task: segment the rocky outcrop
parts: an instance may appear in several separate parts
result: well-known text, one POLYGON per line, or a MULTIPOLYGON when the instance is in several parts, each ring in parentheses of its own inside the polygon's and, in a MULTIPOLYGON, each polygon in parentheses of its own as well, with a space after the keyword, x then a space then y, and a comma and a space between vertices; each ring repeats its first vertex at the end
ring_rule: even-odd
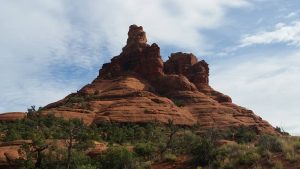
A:
POLYGON ((234 104, 229 96, 223 94, 213 89, 209 84, 209 65, 203 60, 198 61, 198 58, 192 54, 178 52, 172 54, 166 62, 162 60, 159 46, 155 43, 151 45, 147 44, 147 39, 146 34, 141 26, 132 25, 129 29, 127 43, 120 54, 112 58, 110 63, 104 64, 100 70, 99 75, 92 83, 85 86, 76 93, 71 94, 65 98, 57 102, 45 106, 42 111, 44 113, 52 113, 57 116, 61 116, 65 118, 81 118, 87 123, 117 122, 128 123, 144 123, 152 121, 157 121, 162 123, 166 123, 171 120, 174 124, 191 126, 197 124, 204 130, 209 128, 224 129, 229 127, 242 125, 254 127, 258 131, 272 133, 277 133, 270 124, 254 114, 252 111, 234 104))
POLYGON ((178 74, 183 75, 188 78, 188 80, 194 84, 200 92, 201 92, 221 103, 222 102, 232 102, 231 98, 221 93, 216 91, 209 86, 209 69, 208 65, 204 60, 198 61, 197 57, 192 54, 182 53, 183 52, 179 52, 177 53, 173 53, 169 59, 164 64, 164 72, 168 74, 178 74))
POLYGON ((142 28, 132 24, 129 30, 127 44, 123 49, 121 54, 111 59, 111 63, 104 64, 101 69, 97 78, 90 84, 82 88, 78 93, 71 95, 56 103, 48 105, 43 109, 46 113, 51 112, 57 115, 69 118, 72 114, 78 116, 88 123, 100 123, 104 121, 121 122, 126 122, 143 123, 153 121, 158 121, 166 123, 170 120, 177 124, 184 125, 195 125, 197 121, 191 113, 186 110, 182 109, 175 105, 173 101, 168 98, 161 96, 160 94, 179 90, 188 91, 197 91, 196 86, 189 81, 185 76, 173 74, 169 75, 165 74, 163 70, 164 65, 160 55, 160 49, 157 44, 148 45, 146 35, 142 28))
POLYGON ((209 72, 208 64, 203 60, 199 62, 198 61, 197 57, 192 54, 182 53, 183 52, 179 52, 177 53, 172 53, 168 60, 164 63, 164 72, 168 74, 180 74, 185 76, 192 82, 200 88, 203 85, 208 85, 209 79, 208 80, 209 72))
POLYGON ((100 123, 104 121, 113 122, 127 122, 142 123, 154 121, 158 121, 166 123, 170 120, 172 120, 177 124, 188 125, 196 123, 196 120, 191 113, 178 107, 168 98, 159 96, 153 93, 153 87, 144 80, 132 75, 128 75, 110 79, 104 79, 98 78, 91 84, 86 86, 79 91, 79 93, 72 95, 59 102, 60 104, 51 105, 44 107, 44 112, 53 113, 56 115, 69 118, 73 114, 83 119, 88 123, 100 123))
POLYGON ((0 121, 13 121, 22 119, 26 117, 26 113, 22 112, 9 112, 11 113, 6 113, 0 114, 0 121))
POLYGON ((101 69, 99 73, 99 78, 104 79, 109 79, 120 76, 128 74, 137 74, 146 79, 151 81, 163 75, 163 61, 160 55, 160 49, 157 44, 148 45, 146 35, 141 26, 132 25, 129 29, 128 36, 127 44, 123 49, 121 54, 111 59, 111 63, 104 64, 101 69))

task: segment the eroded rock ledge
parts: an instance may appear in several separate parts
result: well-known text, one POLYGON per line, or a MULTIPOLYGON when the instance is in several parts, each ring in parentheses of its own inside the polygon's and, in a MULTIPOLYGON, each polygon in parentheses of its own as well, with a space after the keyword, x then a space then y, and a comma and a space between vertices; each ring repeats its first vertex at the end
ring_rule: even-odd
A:
POLYGON ((163 62, 160 52, 159 46, 155 43, 151 45, 147 44, 147 39, 146 34, 141 26, 131 25, 129 29, 127 43, 120 54, 112 58, 110 63, 103 64, 98 76, 92 83, 85 86, 78 92, 74 93, 59 101, 48 105, 42 109, 42 113, 53 113, 57 116, 61 116, 65 118, 81 118, 87 123, 117 122, 136 123, 143 123, 153 121, 158 121, 166 124, 170 120, 179 125, 192 125, 199 124, 202 129, 212 128, 223 129, 229 127, 242 125, 255 127, 259 131, 271 133, 275 133, 274 129, 270 124, 254 114, 252 111, 232 103, 232 99, 228 96, 214 90, 209 84, 209 65, 203 60, 198 61, 195 55, 181 52, 173 53, 166 62, 163 62))

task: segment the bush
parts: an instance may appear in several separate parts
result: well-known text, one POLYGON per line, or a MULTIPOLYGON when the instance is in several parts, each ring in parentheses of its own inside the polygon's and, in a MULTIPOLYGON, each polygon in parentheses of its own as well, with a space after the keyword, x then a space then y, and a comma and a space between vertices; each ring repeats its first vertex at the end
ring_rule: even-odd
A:
POLYGON ((139 156, 142 156, 147 158, 150 159, 152 155, 153 156, 158 150, 158 147, 156 146, 152 143, 139 143, 135 145, 134 150, 139 156))
POLYGON ((201 165, 202 166, 206 166, 211 162, 215 160, 216 151, 215 150, 214 146, 211 141, 206 139, 202 139, 196 146, 192 151, 193 156, 194 154, 193 164, 195 164, 197 166, 201 165))
POLYGON ((280 133, 284 132, 283 131, 283 129, 281 127, 277 126, 275 127, 275 131, 276 131, 280 133))
POLYGON ((76 96, 69 98, 68 102, 71 103, 79 103, 84 102, 85 98, 84 100, 84 97, 80 96, 76 96))
POLYGON ((152 161, 144 161, 146 162, 137 160, 135 163, 134 169, 151 169, 152 161))
POLYGON ((252 166, 254 164, 261 158, 259 154, 255 152, 251 151, 249 152, 244 153, 246 154, 241 154, 241 155, 238 159, 238 163, 241 165, 252 166))
POLYGON ((70 168, 86 169, 96 169, 96 166, 91 164, 92 163, 92 159, 88 156, 84 154, 84 152, 74 150, 72 154, 73 154, 72 157, 73 157, 72 160, 73 162, 72 163, 73 167, 70 168))
POLYGON ((177 158, 175 154, 167 153, 164 155, 164 160, 173 162, 176 161, 177 158))
POLYGON ((268 135, 264 135, 262 136, 261 136, 258 142, 258 146, 260 150, 264 151, 277 152, 282 152, 283 150, 283 142, 278 138, 275 136, 268 135))
POLYGON ((103 169, 124 169, 124 168, 128 169, 133 167, 133 154, 123 147, 110 147, 107 152, 103 153, 105 154, 100 155, 99 160, 98 168, 103 169))
POLYGON ((97 167, 90 164, 86 164, 88 165, 83 165, 76 168, 78 169, 97 169, 97 167))
POLYGON ((300 141, 296 141, 294 144, 294 148, 295 150, 300 152, 300 141))
POLYGON ((196 147, 195 145, 196 145, 200 142, 201 138, 201 137, 192 132, 188 130, 189 131, 184 131, 184 133, 179 134, 181 135, 176 135, 176 136, 173 140, 172 145, 171 143, 171 148, 173 153, 179 153, 183 154, 187 153, 191 153, 192 149, 196 147))
POLYGON ((292 162, 295 162, 300 160, 300 155, 298 154, 297 153, 297 149, 295 147, 295 143, 292 142, 294 141, 288 140, 284 140, 283 152, 285 156, 286 159, 292 162))
POLYGON ((134 143, 150 141, 155 142, 164 138, 165 134, 163 132, 162 134, 163 126, 157 123, 150 123, 137 125, 135 124, 130 124, 108 123, 104 123, 98 126, 99 131, 101 131, 102 139, 105 141, 112 143, 116 143, 120 144, 127 143, 134 143))
POLYGON ((270 160, 272 156, 272 153, 268 150, 264 151, 259 151, 259 153, 262 157, 268 159, 266 160, 270 160))
POLYGON ((236 128, 234 128, 228 131, 230 133, 227 133, 226 139, 232 139, 237 142, 240 143, 247 143, 251 142, 256 139, 257 134, 255 130, 253 128, 245 126, 240 126, 236 128))
POLYGON ((174 104, 178 107, 184 107, 185 105, 183 100, 173 100, 174 104))
POLYGON ((251 129, 242 127, 242 128, 239 129, 236 134, 236 141, 239 143, 248 143, 253 141, 256 137, 256 133, 252 130, 251 129))
POLYGON ((279 161, 278 161, 274 163, 272 169, 283 169, 283 166, 281 162, 279 161))
POLYGON ((251 147, 247 145, 223 145, 223 146, 217 149, 217 157, 214 163, 215 168, 224 168, 229 169, 238 168, 241 166, 247 167, 248 168, 252 168, 257 162, 261 157, 260 156, 256 151, 255 147, 251 147))

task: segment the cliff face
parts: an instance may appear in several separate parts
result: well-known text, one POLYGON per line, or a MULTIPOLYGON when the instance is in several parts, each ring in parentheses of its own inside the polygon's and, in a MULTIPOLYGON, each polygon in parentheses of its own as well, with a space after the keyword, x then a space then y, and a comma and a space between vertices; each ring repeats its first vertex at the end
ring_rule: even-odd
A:
POLYGON ((271 125, 254 114, 252 111, 234 104, 230 97, 219 92, 210 87, 209 82, 209 69, 208 65, 204 60, 198 61, 197 57, 192 54, 178 52, 172 54, 166 62, 161 59, 159 46, 155 43, 151 45, 147 44, 146 34, 140 26, 132 25, 129 29, 127 43, 123 48, 121 54, 112 58, 110 63, 104 64, 99 72, 99 75, 92 83, 85 86, 78 92, 74 93, 59 101, 48 105, 43 110, 44 113, 53 113, 58 116, 62 116, 66 118, 81 118, 87 123, 100 123, 105 121, 114 122, 128 122, 141 123, 155 121, 166 123, 171 119, 175 124, 184 125, 192 125, 199 124, 202 129, 213 128, 223 129, 228 127, 241 125, 252 126, 258 130, 264 132, 275 133, 274 129, 271 125))

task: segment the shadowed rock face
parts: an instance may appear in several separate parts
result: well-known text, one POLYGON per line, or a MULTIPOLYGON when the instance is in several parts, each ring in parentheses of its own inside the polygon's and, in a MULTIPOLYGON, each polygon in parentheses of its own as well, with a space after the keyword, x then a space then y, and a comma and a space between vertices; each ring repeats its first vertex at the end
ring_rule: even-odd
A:
POLYGON ((99 73, 99 78, 104 79, 110 79, 114 77, 122 76, 129 73, 131 74, 134 73, 146 79, 151 81, 163 75, 163 62, 160 55, 160 49, 157 44, 152 44, 151 46, 146 43, 147 41, 146 35, 142 28, 135 25, 133 25, 129 28, 127 44, 123 49, 121 54, 111 59, 111 63, 104 64, 101 69, 99 73))
POLYGON ((65 118, 81 118, 87 123, 116 122, 124 122, 143 123, 153 121, 158 121, 166 124, 170 120, 179 125, 192 125, 199 124, 202 129, 212 128, 223 129, 229 127, 243 125, 255 127, 259 131, 271 133, 275 133, 274 129, 270 124, 254 114, 252 111, 234 104, 229 96, 223 94, 215 90, 209 86, 209 69, 208 65, 204 60, 198 61, 197 57, 192 54, 178 52, 172 54, 166 62, 161 59, 159 46, 155 43, 151 45, 147 44, 146 34, 141 26, 132 25, 129 29, 127 43, 120 54, 112 58, 110 63, 104 64, 100 70, 99 75, 92 83, 85 86, 78 92, 74 93, 59 101, 48 105, 41 111, 44 113, 53 113, 58 116, 62 116, 65 118))

